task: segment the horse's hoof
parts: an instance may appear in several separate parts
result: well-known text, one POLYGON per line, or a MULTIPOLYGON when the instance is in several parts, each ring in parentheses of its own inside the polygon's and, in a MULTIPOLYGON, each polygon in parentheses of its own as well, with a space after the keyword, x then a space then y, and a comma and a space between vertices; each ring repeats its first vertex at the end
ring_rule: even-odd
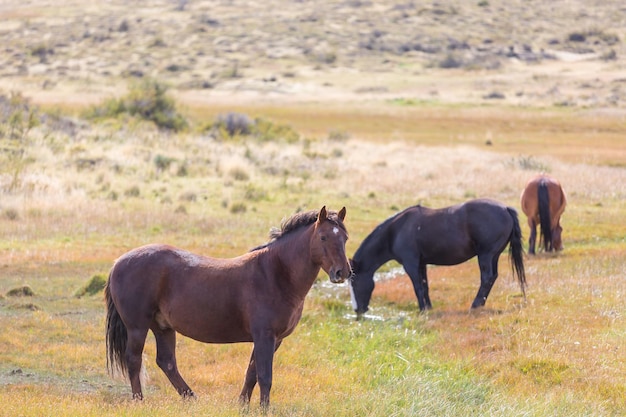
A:
POLYGON ((185 390, 181 395, 185 400, 189 399, 192 400, 196 400, 197 398, 195 394, 192 390, 185 390))

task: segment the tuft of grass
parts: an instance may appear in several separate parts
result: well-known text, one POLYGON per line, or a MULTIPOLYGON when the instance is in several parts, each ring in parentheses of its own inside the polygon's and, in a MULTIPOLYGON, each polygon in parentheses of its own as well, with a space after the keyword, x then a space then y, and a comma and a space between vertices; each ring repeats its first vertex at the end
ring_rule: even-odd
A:
POLYGON ((233 178, 234 180, 239 181, 247 181, 251 178, 249 174, 244 168, 240 167, 232 167, 229 171, 229 176, 233 178))
POLYGON ((36 311, 40 311, 41 307, 38 305, 34 303, 16 303, 18 304, 13 304, 9 305, 9 308, 13 310, 19 310, 36 311))
POLYGON ((7 208, 2 211, 3 216, 7 219, 12 221, 19 220, 20 216, 18 210, 14 208, 7 208))
POLYGON ((30 286, 26 285, 19 287, 9 290, 6 294, 7 297, 31 297, 35 296, 35 293, 30 286))
POLYGON ((139 186, 135 185, 128 188, 124 191, 124 195, 127 197, 138 197, 142 194, 141 193, 139 186))
POLYGON ((231 205, 229 211, 234 214, 242 214, 246 212, 247 211, 247 207, 245 203, 241 202, 236 202, 231 205))
POLYGON ((521 155, 515 158, 511 158, 507 163, 509 166, 517 168, 524 170, 531 171, 545 172, 547 173, 551 171, 549 166, 543 162, 537 159, 531 155, 527 156, 521 155))
POLYGON ((154 159, 154 163, 156 167, 158 172, 163 172, 168 170, 172 163, 176 162, 176 158, 174 158, 166 156, 159 154, 157 154, 154 159))
POLYGON ((79 298, 85 296, 89 296, 97 294, 103 291, 106 284, 106 280, 105 276, 99 274, 95 274, 83 287, 76 291, 75 296, 79 298))

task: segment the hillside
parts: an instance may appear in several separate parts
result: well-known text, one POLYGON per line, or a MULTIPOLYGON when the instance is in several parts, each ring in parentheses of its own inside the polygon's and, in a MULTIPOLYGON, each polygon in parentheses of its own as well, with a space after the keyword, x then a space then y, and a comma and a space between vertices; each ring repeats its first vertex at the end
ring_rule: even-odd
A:
POLYGON ((249 100, 346 101, 397 98, 448 103, 487 103, 551 106, 626 108, 626 6, 619 0, 570 0, 565 2, 484 0, 396 1, 226 1, 136 1, 132 7, 120 0, 93 3, 7 0, 0 5, 0 89, 21 91, 38 102, 79 105, 119 93, 128 80, 149 77, 167 81, 188 103, 242 102, 249 100))

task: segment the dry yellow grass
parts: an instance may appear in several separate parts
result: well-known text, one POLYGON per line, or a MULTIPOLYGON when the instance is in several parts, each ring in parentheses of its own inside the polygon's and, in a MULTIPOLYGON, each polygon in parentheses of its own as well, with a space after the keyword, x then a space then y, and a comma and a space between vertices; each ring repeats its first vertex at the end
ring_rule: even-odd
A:
MULTIPOLYGON (((2 290, 29 283, 39 295, 31 302, 39 311, 28 313, 29 300, 3 302, 5 317, 14 317, 2 337, 8 373, 17 368, 36 371, 37 378, 9 376, 1 394, 7 399, 32 398, 15 392, 16 385, 32 395, 42 395, 40 386, 58 385, 43 398, 62 398, 69 410, 80 410, 99 416, 99 406, 131 413, 141 412, 125 403, 127 385, 122 380, 108 382, 99 350, 101 346, 102 305, 98 299, 68 302, 66 294, 71 294, 92 274, 105 272, 115 258, 133 246, 160 240, 213 256, 234 256, 267 239, 267 231, 295 208, 348 206, 349 254, 376 224, 399 209, 418 202, 438 207, 476 197, 493 197, 518 208, 518 196, 526 180, 537 172, 526 164, 546 168, 564 184, 570 202, 563 218, 565 253, 527 259, 529 298, 524 306, 505 259, 501 260, 500 277, 484 310, 471 314, 467 311, 478 284, 478 269, 473 261, 459 266, 430 268, 431 293, 435 309, 426 316, 418 315, 413 291, 406 276, 379 283, 371 306, 389 322, 408 320, 437 339, 424 347, 422 353, 476 374, 497 391, 530 399, 542 391, 553 398, 550 411, 561 401, 581 411, 595 403, 601 416, 623 408, 622 368, 624 324, 623 278, 626 228, 622 221, 626 179, 624 168, 572 162, 548 153, 529 159, 484 146, 427 146, 397 140, 388 142, 354 138, 342 142, 321 138, 305 144, 260 144, 250 141, 244 146, 186 134, 173 143, 168 135, 138 128, 128 140, 100 141, 101 126, 74 145, 52 151, 44 140, 30 151, 38 163, 24 170, 21 190, 3 196, 0 209, 14 208, 19 216, 15 220, 2 216, 2 290), (157 173, 153 158, 157 153, 187 160, 189 175, 180 178, 174 171, 157 173), (105 161, 90 169, 78 168, 74 161, 97 155, 105 161), (246 201, 250 211, 236 216, 223 201, 246 201), (78 342, 73 313, 78 311, 89 312, 78 342), (250 186, 264 189, 267 196, 255 202, 242 197, 250 186), (245 170, 250 176, 245 182, 232 179, 230 168, 245 170), (138 197, 123 194, 130 185, 141 185, 138 197), (84 403, 74 396, 83 389, 90 393, 84 403), (179 200, 180 194, 195 192, 196 200, 179 200), (176 213, 179 204, 185 205, 187 214, 176 213), (283 175, 268 175, 268 165, 283 175), (118 200, 109 199, 110 191, 118 191, 118 200)), ((181 407, 163 374, 154 366, 154 344, 150 339, 145 350, 151 380, 146 408, 170 415, 192 413, 202 410, 232 410, 250 350, 248 345, 219 347, 203 345, 183 338, 180 342, 180 366, 197 391, 210 394, 197 405, 181 407)), ((359 368, 347 366, 338 376, 335 364, 320 365, 319 357, 302 358, 300 344, 316 334, 305 328, 279 353, 275 401, 298 415, 317 415, 338 410, 336 401, 327 400, 330 391, 336 398, 369 397, 361 382, 354 383, 359 368), (318 392, 315 412, 299 399, 318 392)), ((325 311, 314 294, 307 311, 324 321, 325 311)), ((345 288, 334 288, 334 297, 346 307, 349 298, 345 288)), ((310 354, 326 351, 316 339, 310 354)), ((341 325, 344 332, 352 327, 349 320, 341 325)), ((373 416, 390 411, 382 406, 373 416)), ((386 355, 386 349, 379 347, 376 354, 386 355)), ((413 379, 424 373, 409 373, 413 379)))

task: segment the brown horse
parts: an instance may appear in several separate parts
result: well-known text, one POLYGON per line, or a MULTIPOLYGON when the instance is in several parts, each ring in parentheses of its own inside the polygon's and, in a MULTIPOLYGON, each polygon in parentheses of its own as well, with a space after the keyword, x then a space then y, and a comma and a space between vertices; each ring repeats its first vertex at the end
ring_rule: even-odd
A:
POLYGON ((176 332, 199 341, 209 343, 253 342, 253 348, 240 397, 241 404, 248 404, 257 381, 260 387, 260 402, 262 407, 268 407, 272 378, 273 355, 285 337, 292 333, 301 317, 304 299, 322 268, 334 283, 342 282, 352 274, 345 252, 345 246, 348 236, 344 225, 345 207, 338 212, 328 212, 324 206, 319 212, 315 211, 297 214, 283 222, 281 230, 272 230, 270 242, 232 259, 217 259, 194 254, 167 245, 149 245, 134 249, 119 258, 111 270, 105 291, 107 309, 106 332, 108 370, 119 369, 129 377, 134 399, 143 399, 140 377, 143 351, 148 329, 154 333, 157 349, 156 362, 182 397, 191 397, 195 394, 179 374, 175 356, 176 332))
POLYGON ((560 218, 565 209, 567 203, 565 194, 559 182, 555 179, 543 174, 541 174, 529 181, 526 186, 521 195, 521 207, 528 219, 528 224, 530 228, 529 245, 529 254, 535 254, 536 230, 538 224, 540 227, 540 243, 546 252, 554 251, 559 251, 563 249, 561 234, 562 234, 562 228, 560 224, 560 218))

